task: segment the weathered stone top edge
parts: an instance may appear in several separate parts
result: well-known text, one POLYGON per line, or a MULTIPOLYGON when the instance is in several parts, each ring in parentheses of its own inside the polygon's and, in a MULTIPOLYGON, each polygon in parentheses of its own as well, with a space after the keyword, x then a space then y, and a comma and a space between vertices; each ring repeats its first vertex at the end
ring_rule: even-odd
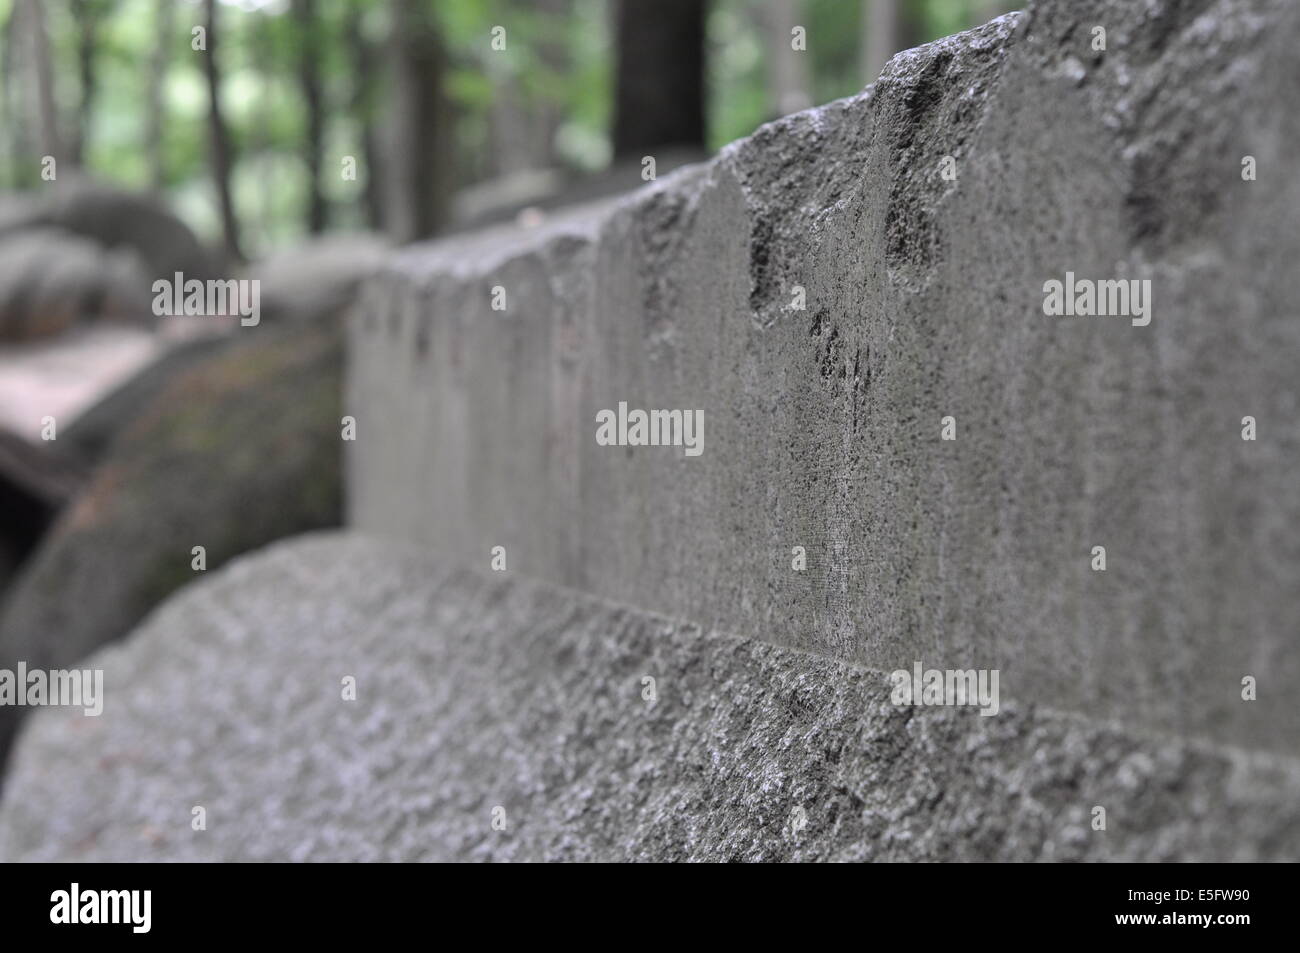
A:
POLYGON ((865 109, 869 120, 876 90, 882 83, 911 83, 935 55, 969 47, 973 49, 1007 43, 1028 15, 1014 11, 981 26, 902 51, 891 57, 878 79, 857 93, 769 121, 748 135, 725 145, 709 160, 676 168, 662 178, 609 198, 572 206, 554 213, 539 226, 525 227, 511 223, 495 225, 411 245, 392 254, 377 275, 420 285, 440 276, 461 280, 481 278, 521 258, 540 255, 565 242, 591 243, 596 239, 606 224, 619 214, 635 213, 667 192, 680 192, 685 200, 723 171, 756 164, 750 161, 771 148, 772 138, 811 127, 818 128, 845 110, 865 109))

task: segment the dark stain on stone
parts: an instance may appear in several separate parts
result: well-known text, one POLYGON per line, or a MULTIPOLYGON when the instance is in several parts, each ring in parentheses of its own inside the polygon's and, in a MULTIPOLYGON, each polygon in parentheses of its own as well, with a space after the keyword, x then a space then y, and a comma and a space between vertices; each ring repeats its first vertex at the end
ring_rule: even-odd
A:
POLYGON ((826 318, 828 314, 827 309, 822 309, 815 313, 809 334, 812 337, 818 337, 821 335, 826 318))
POLYGON ((773 291, 774 279, 772 272, 772 250, 775 228, 773 218, 763 215, 755 217, 750 244, 750 275, 751 283, 750 306, 752 311, 759 312, 766 301, 770 299, 773 291))
POLYGON ((830 379, 835 373, 842 345, 840 338, 838 327, 833 324, 823 346, 820 350, 819 370, 821 377, 825 380, 830 379))
POLYGON ((1147 16, 1148 25, 1138 32, 1138 36, 1142 38, 1141 48, 1154 56, 1160 55, 1176 37, 1182 33, 1216 1, 1214 0, 1165 0, 1165 2, 1155 4, 1154 11, 1147 16))

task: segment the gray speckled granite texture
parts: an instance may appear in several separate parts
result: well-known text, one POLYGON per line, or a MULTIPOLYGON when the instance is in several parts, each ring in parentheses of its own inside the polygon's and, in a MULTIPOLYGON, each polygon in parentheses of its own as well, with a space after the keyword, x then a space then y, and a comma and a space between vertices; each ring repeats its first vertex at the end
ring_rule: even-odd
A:
POLYGON ((292 542, 238 563, 174 597, 125 645, 102 653, 111 693, 102 719, 43 711, 20 740, 0 808, 0 857, 8 859, 871 859, 1300 860, 1300 651, 1300 499, 1296 356, 1300 351, 1300 174, 1300 6, 1289 0, 1045 0, 978 30, 898 55, 866 93, 769 124, 711 161, 533 231, 498 229, 398 252, 367 285, 350 328, 345 413, 357 416, 358 441, 346 444, 349 520, 355 528, 409 544, 332 536, 292 542), (1002 713, 893 707, 884 673, 921 659, 926 667, 1000 670, 1002 713), (618 405, 705 410, 705 454, 596 446, 595 413, 618 405), (1043 283, 1071 271, 1082 277, 1151 279, 1153 320, 1044 316, 1043 283), (494 545, 507 547, 509 575, 486 572, 494 545), (1107 546, 1107 572, 1090 571, 1090 548, 1107 546), (208 808, 208 831, 190 831, 192 806, 208 808), (1241 700, 1242 676, 1259 678, 1258 701, 1241 700), (1259 440, 1240 440, 1242 416, 1257 417, 1259 440), (788 310, 793 285, 807 289, 807 311, 788 310), (1260 179, 1242 181, 1241 156, 1255 156, 1260 179), (944 415, 957 418, 957 441, 939 440, 944 415), (340 700, 345 675, 358 678, 358 701, 340 700), (807 572, 791 571, 794 545, 807 548, 807 572), (507 311, 489 310, 494 285, 507 290, 507 311), (1090 50, 1096 25, 1107 28, 1107 52, 1090 50), (654 706, 641 699, 644 676, 657 679, 654 706), (939 176, 944 156, 957 160, 955 183, 939 176), (1107 809, 1106 831, 1090 826, 1094 806, 1107 809))
POLYGON ((107 703, 100 718, 49 709, 28 720, 0 808, 0 860, 1073 860, 1300 859, 1300 774, 1291 760, 1144 737, 1045 710, 1014 706, 986 719, 964 709, 896 709, 884 674, 765 643, 718 635, 505 574, 448 569, 421 549, 349 535, 321 534, 290 541, 238 561, 169 599, 127 643, 104 650, 89 663, 105 668, 107 703), (1107 809, 1107 831, 1092 831, 1090 811, 1099 804, 1107 809), (194 805, 207 808, 208 830, 190 830, 194 805), (357 700, 342 701, 341 679, 356 677, 357 700), (653 706, 642 695, 646 675, 656 679, 653 706), (505 808, 506 830, 491 827, 496 806, 505 808), (792 832, 799 807, 807 825, 792 832))
POLYGON ((1000 669, 1006 696, 1145 729, 1299 756, 1300 598, 1300 316, 1300 110, 1300 5, 1290 0, 1046 0, 973 31, 897 55, 863 95, 790 116, 619 202, 549 229, 418 246, 394 257, 368 288, 350 331, 347 410, 358 418, 358 441, 346 447, 350 522, 362 530, 419 541, 454 559, 486 567, 490 546, 505 545, 513 570, 626 604, 883 670, 911 667, 1000 669), (703 410, 705 452, 597 446, 596 414, 626 401, 631 407, 703 410), (1047 317, 1042 286, 1070 271, 1082 278, 1151 280, 1154 311, 1146 328, 1123 317, 1047 317), (1243 676, 1259 679, 1257 701, 1240 700, 1243 676), (793 546, 807 549, 807 572, 790 571, 793 546), (1256 157, 1259 180, 1242 181, 1242 156, 1256 157), (1106 546, 1107 572, 1091 571, 1090 552, 1106 546), (1257 418, 1258 441, 1240 439, 1245 415, 1257 418), (1107 28, 1107 51, 1091 50, 1093 26, 1107 28), (491 287, 506 289, 507 310, 490 310, 491 287), (806 289, 806 311, 789 310, 795 284, 806 289), (957 440, 941 441, 941 420, 955 417, 957 440), (944 156, 956 159, 956 181, 940 176, 944 156))

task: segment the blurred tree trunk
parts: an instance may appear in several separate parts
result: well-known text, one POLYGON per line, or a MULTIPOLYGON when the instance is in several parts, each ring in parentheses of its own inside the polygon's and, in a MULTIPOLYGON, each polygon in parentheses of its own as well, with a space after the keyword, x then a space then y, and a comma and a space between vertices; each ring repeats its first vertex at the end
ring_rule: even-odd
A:
MULTIPOLYGON (((564 25, 572 23, 574 14, 572 0, 537 0, 536 6, 550 28, 539 40, 537 47, 539 63, 549 76, 557 81, 567 75, 571 61, 569 43, 562 41, 564 25)), ((534 148, 534 166, 539 167, 552 167, 557 165, 556 136, 565 118, 563 106, 557 101, 538 96, 532 104, 532 140, 534 148)))
POLYGON ((348 20, 345 27, 353 82, 351 104, 351 111, 360 131, 360 142, 363 152, 363 171, 365 178, 363 194, 366 221, 371 229, 382 230, 384 226, 383 193, 380 187, 380 152, 374 117, 374 53, 370 42, 363 30, 364 8, 360 3, 349 6, 348 20))
POLYGON ((18 47, 16 41, 21 29, 21 18, 17 9, 11 9, 3 27, 3 61, 0 67, 0 131, 4 133, 6 147, 9 153, 12 173, 9 185, 19 188, 29 183, 30 175, 25 173, 25 166, 30 162, 32 151, 28 126, 23 115, 22 102, 21 65, 18 58, 18 47))
POLYGON ((385 216, 388 231, 398 242, 407 242, 432 235, 447 219, 452 147, 449 110, 443 94, 444 56, 440 39, 427 6, 419 0, 393 0, 389 57, 393 68, 393 90, 385 182, 388 189, 385 216))
POLYGON ((42 0, 21 0, 15 13, 21 12, 26 48, 32 73, 31 86, 35 94, 35 108, 40 139, 38 146, 43 155, 52 156, 60 163, 66 158, 58 128, 58 119, 49 42, 42 0))
POLYGON ((156 22, 157 36, 150 67, 145 142, 148 165, 149 185, 155 191, 162 190, 166 178, 164 136, 165 110, 165 83, 170 57, 171 46, 175 41, 175 0, 156 0, 156 22))
MULTIPOLYGON (((569 52, 565 43, 560 41, 562 25, 573 21, 572 0, 528 0, 528 8, 539 28, 538 35, 530 43, 536 54, 535 64, 522 74, 510 68, 494 71, 493 94, 488 119, 491 146, 488 167, 476 172, 478 177, 502 176, 524 170, 549 168, 556 165, 555 137, 564 117, 560 104, 538 91, 537 87, 547 88, 548 84, 534 81, 564 77, 569 63, 569 52)), ((500 59, 490 61, 496 66, 500 59)), ((513 0, 517 7, 521 0, 513 0)))
POLYGON ((80 86, 80 98, 78 106, 76 127, 69 147, 69 160, 76 167, 84 166, 84 155, 94 112, 94 104, 98 91, 98 60, 99 28, 101 21, 111 15, 114 0, 72 0, 71 11, 79 27, 77 46, 80 86))
POLYGON ((494 81, 491 104, 488 111, 488 126, 491 145, 486 168, 474 170, 476 179, 507 175, 525 170, 543 167, 548 164, 542 159, 543 149, 537 139, 533 121, 539 118, 533 109, 541 106, 525 100, 519 76, 505 75, 494 81))
POLYGON ((310 233, 317 234, 325 231, 328 209, 322 186, 322 173, 325 127, 324 97, 318 64, 322 53, 321 28, 315 0, 293 0, 292 8, 299 35, 299 82, 306 107, 306 140, 304 144, 306 164, 308 171, 307 226, 310 233))
POLYGON ((896 52, 897 28, 899 13, 897 0, 863 0, 863 34, 861 38, 862 70, 867 84, 875 82, 890 57, 896 52))
POLYGON ((209 98, 209 123, 211 163, 222 223, 224 248, 227 256, 234 262, 244 261, 239 245, 239 234, 230 185, 232 162, 227 128, 222 115, 220 93, 220 73, 217 62, 218 44, 216 0, 204 0, 207 51, 204 58, 209 98))
POLYGON ((808 55, 808 51, 794 50, 792 31, 796 26, 807 26, 801 21, 802 3, 798 0, 768 0, 764 11, 767 46, 769 112, 774 118, 808 108, 813 104, 808 55))
POLYGON ((640 157, 656 147, 679 145, 703 148, 705 141, 704 100, 704 47, 706 0, 621 0, 618 7, 616 34, 617 51, 614 141, 615 158, 640 157))
MULTIPOLYGON (((269 24, 272 16, 263 8, 248 13, 254 24, 249 41, 259 90, 256 103, 252 111, 252 124, 243 146, 243 153, 257 164, 258 172, 256 176, 258 197, 256 209, 251 217, 260 239, 264 240, 273 232, 279 216, 275 201, 278 183, 265 163, 267 157, 276 155, 273 145, 274 121, 278 109, 284 109, 278 95, 277 72, 282 58, 278 56, 274 33, 269 24)), ((250 215, 240 217, 241 246, 247 244, 250 225, 250 215)))
POLYGON ((1027 5, 1027 0, 983 0, 971 0, 971 12, 969 20, 972 27, 980 26, 1002 15, 1021 8, 1027 5))
POLYGON ((874 83, 893 54, 924 43, 924 31, 919 4, 906 4, 900 0, 863 0, 863 22, 864 35, 861 39, 862 68, 866 83, 874 83))

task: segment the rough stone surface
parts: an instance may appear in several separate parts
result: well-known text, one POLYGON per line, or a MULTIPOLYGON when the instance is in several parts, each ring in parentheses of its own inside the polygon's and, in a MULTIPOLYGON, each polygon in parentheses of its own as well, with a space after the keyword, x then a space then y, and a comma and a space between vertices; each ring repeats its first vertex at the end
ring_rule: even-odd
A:
POLYGON ((557 217, 536 230, 497 230, 403 252, 370 282, 352 323, 346 412, 359 418, 349 463, 351 517, 362 529, 411 542, 331 535, 289 542, 205 577, 161 606, 132 638, 89 661, 106 670, 106 713, 45 710, 29 721, 0 805, 0 860, 91 860, 1300 860, 1300 714, 1289 689, 1300 679, 1295 388, 1299 115, 1300 7, 1283 0, 1042 0, 1025 13, 897 57, 864 95, 785 119, 628 199, 557 217), (919 658, 927 667, 1000 670, 1002 711, 894 707, 885 673, 919 658), (1156 307, 1149 328, 1118 318, 1046 318, 1042 284, 1070 270, 1082 277, 1151 279, 1156 307), (595 445, 595 413, 618 405, 705 410, 705 455, 595 445), (508 548, 509 573, 484 572, 494 545, 508 548), (1108 572, 1089 571, 1091 546, 1107 546, 1108 572), (1240 677, 1259 677, 1259 700, 1241 701, 1240 677), (1242 156, 1255 156, 1262 180, 1242 181, 1242 156), (1260 440, 1239 439, 1244 415, 1258 418, 1260 440), (807 547, 808 572, 790 571, 794 545, 807 547), (1091 51, 1092 26, 1106 26, 1108 51, 1091 51), (959 438, 939 440, 941 417, 952 414, 959 438), (807 311, 789 309, 795 284, 807 289, 807 311), (207 809, 208 830, 190 830, 195 805, 207 809), (507 290, 507 311, 489 308, 496 285, 507 290))
POLYGON ((170 279, 178 270, 190 278, 205 279, 214 275, 217 257, 204 248, 192 231, 159 200, 151 196, 84 179, 71 178, 43 188, 39 199, 18 199, 0 204, 0 236, 9 237, 35 227, 56 228, 90 240, 103 248, 130 253, 140 261, 148 277, 144 287, 147 292, 155 278, 170 279))
POLYGON ((353 301, 361 281, 379 268, 388 245, 381 237, 362 233, 318 238, 250 265, 246 275, 260 282, 262 319, 274 322, 318 321, 337 314, 353 301))
MULTIPOLYGON (((340 446, 341 335, 336 321, 289 329, 258 328, 243 332, 234 342, 174 377, 143 413, 117 438, 84 490, 67 506, 10 586, 0 611, 0 668, 14 669, 20 660, 32 668, 63 667, 77 663, 96 648, 127 633, 170 592, 193 579, 191 547, 204 545, 209 571, 230 558, 285 536, 340 523, 342 502, 340 446)), ((0 759, 24 710, 0 705, 0 759)))
POLYGON ((17 568, 35 547, 61 507, 79 490, 86 480, 86 471, 75 458, 70 456, 55 442, 32 443, 0 426, 0 513, 4 514, 0 527, 0 599, 17 568))
POLYGON ((138 256, 127 250, 108 250, 93 241, 58 228, 38 227, 0 235, 0 342, 17 342, 52 336, 84 321, 103 320, 144 325, 151 320, 148 274, 138 256))
POLYGON ((417 549, 332 533, 285 542, 207 577, 166 602, 133 637, 86 662, 104 669, 106 704, 98 719, 68 709, 34 715, 17 751, 0 810, 0 860, 1147 860, 1300 858, 1300 774, 1293 760, 1147 737, 1030 707, 984 719, 968 710, 895 708, 883 673, 635 612, 513 576, 449 568, 417 549), (1107 831, 1090 829, 1095 805, 1107 808, 1107 831), (206 808, 207 831, 191 830, 191 810, 206 808), (342 701, 342 679, 356 677, 356 701, 342 701), (656 703, 643 700, 643 677, 655 677, 656 703), (506 831, 492 829, 492 810, 505 808, 506 831), (807 827, 790 829, 800 807, 807 827))
POLYGON ((202 362, 238 340, 229 336, 210 334, 186 339, 155 353, 155 358, 105 393, 76 417, 59 435, 59 441, 85 461, 95 461, 101 458, 117 436, 150 407, 157 398, 178 375, 202 362))
POLYGON ((510 569, 624 603, 881 670, 912 666, 1000 669, 1003 696, 1127 725, 1293 755, 1300 751, 1299 657, 1300 567, 1297 392, 1300 156, 1300 7, 1288 0, 1044 1, 977 30, 898 55, 863 95, 786 118, 601 212, 501 241, 453 241, 410 249, 369 285, 352 327, 347 412, 358 416, 358 442, 349 448, 349 509, 354 524, 486 566, 491 546, 507 547, 510 569), (705 452, 597 446, 596 413, 619 405, 703 409, 705 452), (1070 271, 1084 279, 1151 279, 1155 306, 1149 327, 1123 317, 1046 317, 1043 284, 1070 271), (792 546, 806 547, 808 571, 791 572, 792 546), (1258 701, 1242 702, 1241 679, 1259 679, 1258 701), (1091 548, 1106 546, 1107 572, 1091 571, 1091 548), (1244 155, 1256 157, 1260 181, 1242 181, 1244 155), (1093 25, 1106 26, 1107 51, 1091 51, 1093 25), (1240 439, 1245 415, 1258 419, 1259 440, 1240 439), (939 439, 944 416, 956 417, 957 440, 939 439), (491 310, 492 287, 506 289, 507 310, 491 310), (790 310, 795 285, 806 288, 806 311, 790 310), (955 158, 956 181, 941 177, 944 157, 955 158))

